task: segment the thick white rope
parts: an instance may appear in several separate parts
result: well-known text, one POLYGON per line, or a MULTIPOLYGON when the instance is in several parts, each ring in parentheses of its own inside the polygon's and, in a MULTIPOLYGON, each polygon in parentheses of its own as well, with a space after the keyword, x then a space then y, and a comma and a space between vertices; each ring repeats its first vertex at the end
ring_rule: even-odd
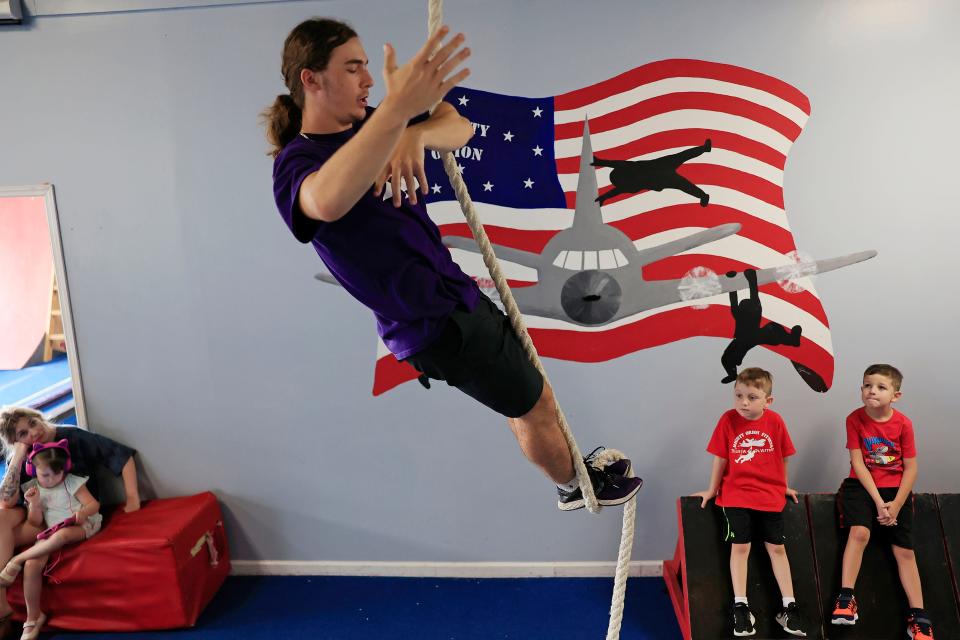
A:
MULTIPOLYGON (((441 157, 445 170, 475 239, 481 250, 484 262, 493 280, 514 329, 531 361, 544 378, 545 385, 550 383, 505 277, 502 272, 492 246, 476 212, 467 188, 457 168, 457 164, 451 152, 442 152, 441 157)), ((606 640, 617 640, 620 634, 629 564, 633 544, 636 508, 635 496, 624 507, 622 531, 606 640)), ((592 513, 598 513, 602 507, 598 504, 580 451, 559 404, 555 402, 557 409, 557 420, 570 450, 577 477, 587 509, 592 513)), ((441 26, 443 0, 428 0, 429 5, 428 22, 428 31, 431 35, 441 26)))

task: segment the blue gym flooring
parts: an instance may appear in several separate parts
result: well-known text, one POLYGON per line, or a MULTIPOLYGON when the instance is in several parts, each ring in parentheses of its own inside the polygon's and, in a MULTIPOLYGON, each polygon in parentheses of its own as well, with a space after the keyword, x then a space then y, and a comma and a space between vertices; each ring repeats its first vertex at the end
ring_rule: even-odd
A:
POLYGON ((72 392, 72 382, 67 356, 63 354, 50 361, 18 370, 0 370, 0 406, 12 405, 29 406, 43 412, 46 416, 56 418, 56 422, 62 424, 76 424, 75 414, 72 413, 74 400, 72 392), (68 412, 72 418, 64 417, 68 412))
MULTIPOLYGON (((590 578, 510 579, 449 579, 334 577, 230 577, 203 614, 194 629, 157 632, 123 633, 42 633, 42 640, 107 638, 111 640, 190 639, 429 640, 580 640, 605 637, 613 580, 590 578)), ((662 578, 632 578, 628 582, 621 636, 623 640, 682 640, 662 578)), ((19 637, 19 629, 10 629, 13 638, 19 637)))

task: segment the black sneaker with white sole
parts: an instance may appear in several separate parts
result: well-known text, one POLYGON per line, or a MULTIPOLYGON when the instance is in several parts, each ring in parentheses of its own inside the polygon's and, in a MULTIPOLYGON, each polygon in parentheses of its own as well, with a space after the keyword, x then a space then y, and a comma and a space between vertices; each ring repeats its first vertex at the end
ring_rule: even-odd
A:
POLYGON ((808 625, 806 620, 796 603, 792 602, 786 607, 781 609, 774 619, 781 625, 786 632, 792 635, 806 638, 808 625))
MULTIPOLYGON (((620 475, 615 475, 606 470, 598 470, 587 463, 587 471, 598 502, 602 506, 614 506, 626 503, 637 494, 642 485, 642 480, 638 478, 627 477, 620 475)), ((578 487, 569 493, 558 487, 558 508, 563 511, 570 511, 579 509, 585 506, 582 490, 578 487)))
POLYGON ((755 636, 756 631, 754 627, 755 621, 755 617, 746 603, 736 603, 733 608, 733 617, 734 621, 733 628, 733 635, 737 637, 755 636))

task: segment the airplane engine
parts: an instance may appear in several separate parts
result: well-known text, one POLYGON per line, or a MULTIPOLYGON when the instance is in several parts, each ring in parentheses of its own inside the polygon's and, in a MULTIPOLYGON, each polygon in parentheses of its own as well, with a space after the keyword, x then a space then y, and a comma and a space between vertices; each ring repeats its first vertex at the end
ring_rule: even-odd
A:
POLYGON ((599 325, 610 321, 617 313, 621 306, 622 288, 614 277, 606 272, 598 270, 587 270, 577 272, 564 283, 561 293, 561 304, 569 318, 582 325, 599 325))

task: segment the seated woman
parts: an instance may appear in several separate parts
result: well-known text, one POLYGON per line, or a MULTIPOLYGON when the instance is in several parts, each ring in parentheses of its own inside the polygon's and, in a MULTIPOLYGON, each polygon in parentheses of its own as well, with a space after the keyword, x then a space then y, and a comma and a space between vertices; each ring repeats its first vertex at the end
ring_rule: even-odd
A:
MULTIPOLYGON (((134 459, 135 450, 104 436, 75 427, 55 425, 46 422, 41 413, 29 408, 7 407, 0 410, 0 437, 5 453, 7 469, 0 483, 0 567, 4 567, 13 555, 15 547, 33 544, 43 528, 28 521, 20 489, 20 484, 28 479, 25 470, 26 459, 34 444, 43 444, 66 440, 72 462, 72 473, 90 478, 86 485, 94 500, 99 501, 100 495, 95 472, 98 467, 104 467, 116 476, 122 477, 126 497, 125 512, 131 512, 140 509, 136 470, 134 459)), ((12 610, 7 601, 5 587, 0 584, 0 621, 10 616, 12 610)))

